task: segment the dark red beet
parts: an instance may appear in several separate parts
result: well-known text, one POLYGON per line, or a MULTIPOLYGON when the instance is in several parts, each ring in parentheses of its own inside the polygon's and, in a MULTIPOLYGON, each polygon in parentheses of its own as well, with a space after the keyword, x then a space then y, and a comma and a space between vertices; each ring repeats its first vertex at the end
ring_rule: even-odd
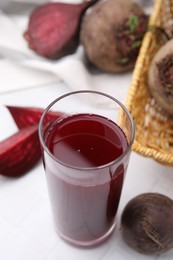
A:
POLYGON ((128 202, 123 211, 121 219, 121 230, 122 236, 127 245, 137 251, 144 254, 157 255, 165 252, 173 248, 173 201, 168 197, 164 195, 157 193, 145 193, 137 196, 128 202))
POLYGON ((39 6, 31 13, 27 30, 24 34, 25 39, 28 41, 29 47, 39 54, 39 55, 54 59, 59 58, 68 54, 74 53, 79 43, 79 32, 81 19, 83 14, 89 6, 93 5, 93 4, 99 0, 90 0, 79 4, 57 3, 47 3, 39 6))
POLYGON ((25 173, 29 170, 38 162, 41 157, 41 152, 39 140, 38 135, 38 127, 36 126, 30 126, 25 128, 24 128, 19 131, 1 142, 0 143, 0 175, 2 175, 10 177, 14 177, 19 176, 25 173))
MULTIPOLYGON (((11 106, 7 106, 7 107, 11 114, 13 118, 19 129, 21 129, 25 127, 34 125, 38 125, 41 117, 44 111, 44 109, 36 107, 27 107, 11 106)), ((62 117, 62 113, 59 112, 49 111, 46 116, 44 121, 45 123, 50 122, 50 121, 60 117, 61 115, 62 117)))

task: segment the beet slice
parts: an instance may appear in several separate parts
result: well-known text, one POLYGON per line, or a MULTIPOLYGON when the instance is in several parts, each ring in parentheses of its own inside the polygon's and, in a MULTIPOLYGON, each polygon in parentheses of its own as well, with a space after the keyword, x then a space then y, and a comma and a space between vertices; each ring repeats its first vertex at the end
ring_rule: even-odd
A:
MULTIPOLYGON (((21 129, 25 127, 34 125, 38 125, 41 117, 44 111, 44 109, 36 107, 30 107, 10 106, 6 106, 10 112, 13 118, 19 129, 21 129)), ((63 114, 59 112, 49 111, 46 116, 45 120, 44 121, 45 123, 58 118, 63 114)))
POLYGON ((41 152, 38 134, 38 127, 36 126, 31 126, 24 128, 7 138, 1 142, 0 143, 0 174, 5 176, 12 177, 16 177, 21 175, 25 173, 29 170, 38 162, 41 157, 41 152))
POLYGON ((62 3, 58 2, 54 3, 48 3, 41 5, 34 9, 29 18, 28 28, 24 34, 25 39, 28 41, 29 47, 35 51, 39 55, 47 57, 47 58, 56 59, 66 55, 74 53, 79 43, 79 33, 81 20, 82 16, 88 7, 89 7, 99 0, 91 0, 78 4, 62 3))

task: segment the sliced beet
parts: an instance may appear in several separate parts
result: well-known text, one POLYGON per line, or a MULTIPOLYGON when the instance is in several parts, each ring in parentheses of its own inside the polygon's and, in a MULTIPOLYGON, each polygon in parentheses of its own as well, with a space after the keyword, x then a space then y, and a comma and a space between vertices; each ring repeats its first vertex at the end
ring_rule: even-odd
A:
MULTIPOLYGON (((13 118, 19 129, 21 129, 25 127, 34 125, 38 125, 41 117, 44 111, 44 109, 36 107, 31 107, 13 106, 7 106, 7 107, 11 114, 13 118)), ((60 117, 63 114, 59 112, 49 111, 46 115, 44 122, 50 122, 50 121, 60 117)))
POLYGON ((38 127, 36 126, 30 126, 25 128, 24 128, 19 131, 11 136, 0 142, 0 175, 2 175, 10 177, 14 177, 19 176, 25 173, 29 170, 38 162, 41 157, 41 152, 39 140, 38 135, 38 127))
POLYGON ((62 3, 58 2, 54 3, 48 3, 41 5, 34 9, 29 18, 29 22, 27 31, 24 34, 25 39, 27 40, 30 48, 40 55, 49 58, 55 59, 59 58, 68 54, 74 53, 79 43, 79 32, 81 20, 83 14, 89 6, 93 5, 93 4, 99 0, 91 0, 78 4, 62 3))

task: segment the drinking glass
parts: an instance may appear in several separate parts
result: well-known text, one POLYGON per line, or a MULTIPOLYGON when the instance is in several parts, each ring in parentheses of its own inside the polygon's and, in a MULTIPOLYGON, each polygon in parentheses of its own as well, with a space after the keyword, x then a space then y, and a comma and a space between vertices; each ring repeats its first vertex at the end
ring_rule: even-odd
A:
POLYGON ((92 246, 102 242, 112 234, 116 224, 116 215, 120 199, 122 189, 129 161, 129 159, 134 138, 134 124, 131 116, 127 109, 121 102, 107 94, 95 91, 80 90, 82 91, 74 91, 63 95, 54 100, 45 110, 39 124, 39 135, 42 151, 42 156, 49 196, 56 230, 62 238, 71 243, 80 246, 92 246))

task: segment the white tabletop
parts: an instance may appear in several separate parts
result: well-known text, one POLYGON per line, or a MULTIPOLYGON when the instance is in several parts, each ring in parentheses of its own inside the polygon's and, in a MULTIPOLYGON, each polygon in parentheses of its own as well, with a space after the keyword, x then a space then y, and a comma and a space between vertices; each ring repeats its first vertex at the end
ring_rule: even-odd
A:
MULTIPOLYGON (((124 185, 117 216, 117 226, 112 236, 103 244, 94 248, 86 249, 72 246, 63 241, 56 233, 53 224, 43 167, 41 161, 31 170, 27 174, 16 179, 6 178, 0 175, 0 259, 5 260, 83 260, 112 260, 116 259, 121 260, 128 260, 146 259, 150 260, 159 259, 173 259, 173 250, 159 256, 146 256, 138 253, 127 246, 122 239, 120 229, 120 220, 122 211, 127 202, 136 195, 147 192, 158 192, 173 198, 173 191, 172 187, 173 179, 173 171, 171 167, 164 166, 149 158, 145 158, 134 152, 132 152, 130 161, 124 185)), ((75 89, 61 80, 56 76, 49 73, 46 74, 33 68, 29 69, 18 65, 7 58, 2 58, 0 62, 0 87, 1 91, 0 96, 0 141, 6 137, 17 131, 17 127, 4 105, 30 106, 35 106, 44 108, 54 99, 60 95, 75 89)), ((124 102, 127 95, 131 80, 132 73, 128 73, 121 76, 102 75, 99 80, 97 75, 92 75, 93 79, 97 78, 96 83, 96 89, 111 94, 124 102), (102 81, 103 77, 106 79, 101 85, 97 84, 102 81)))

